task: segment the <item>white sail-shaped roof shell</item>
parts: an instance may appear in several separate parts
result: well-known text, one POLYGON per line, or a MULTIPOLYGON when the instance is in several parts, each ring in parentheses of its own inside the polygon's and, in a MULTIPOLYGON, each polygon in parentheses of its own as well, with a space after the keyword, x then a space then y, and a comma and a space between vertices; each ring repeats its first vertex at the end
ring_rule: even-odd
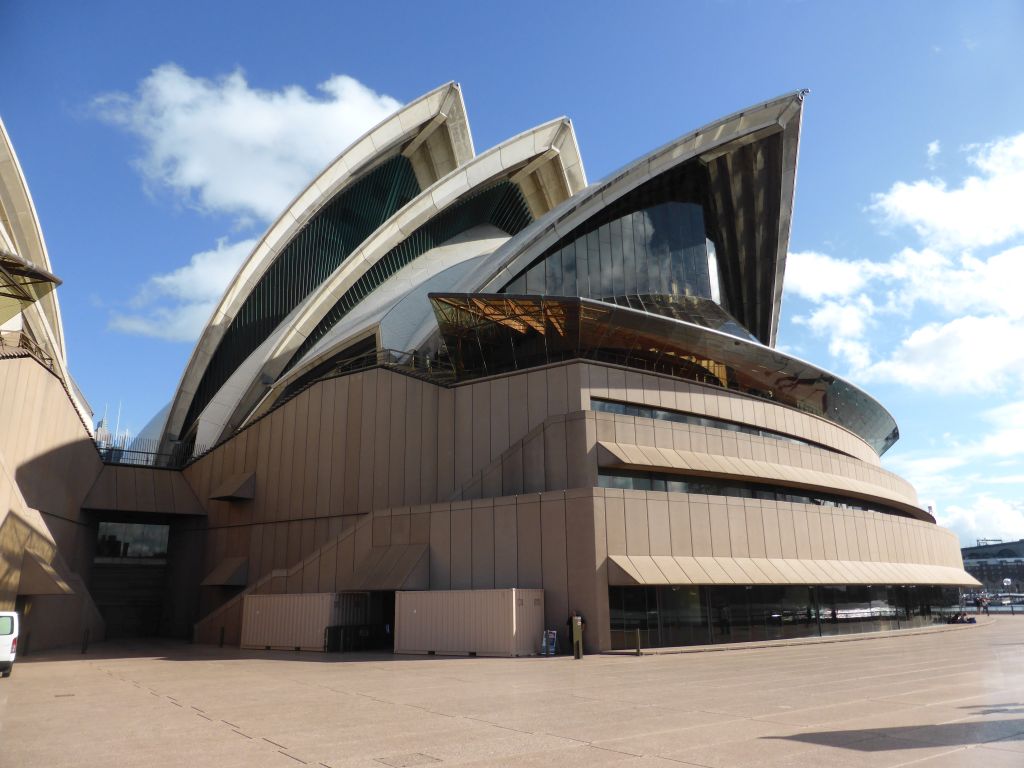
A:
MULTIPOLYGON (((229 380, 200 417, 197 445, 215 441, 245 424, 256 401, 269 406, 286 386, 353 339, 377 333, 380 322, 405 294, 469 258, 475 258, 490 252, 508 237, 490 233, 434 248, 377 287, 355 311, 281 377, 296 351, 345 292, 394 247, 441 212, 480 189, 504 179, 518 184, 533 215, 538 217, 585 186, 585 175, 570 121, 562 117, 525 132, 481 154, 440 179, 388 220, 343 262, 333 274, 291 314, 229 380)), ((422 322, 432 313, 424 294, 418 314, 422 322)), ((405 338, 414 325, 410 315, 403 320, 405 338)), ((454 281, 460 273, 454 271, 449 277, 454 281)), ((434 285, 447 290, 447 282, 434 285)))
POLYGON ((472 138, 459 85, 450 82, 412 102, 376 126, 338 155, 293 201, 262 237, 231 283, 203 331, 184 372, 173 399, 164 437, 166 443, 176 440, 181 432, 190 427, 184 421, 206 370, 225 334, 249 295, 283 250, 318 212, 345 189, 389 157, 400 151, 410 159, 420 185, 424 187, 474 157, 472 138))

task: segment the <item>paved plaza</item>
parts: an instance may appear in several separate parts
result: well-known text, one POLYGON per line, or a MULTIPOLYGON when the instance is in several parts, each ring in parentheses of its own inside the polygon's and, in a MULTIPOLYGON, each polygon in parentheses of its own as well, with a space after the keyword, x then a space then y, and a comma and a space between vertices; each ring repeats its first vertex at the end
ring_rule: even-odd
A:
POLYGON ((37 654, 17 664, 12 678, 0 682, 0 764, 3 768, 149 766, 379 768, 383 766, 792 766, 974 766, 993 768, 1024 766, 1024 617, 998 617, 981 626, 851 641, 662 656, 504 659, 262 653, 166 643, 96 645, 87 654, 37 654))

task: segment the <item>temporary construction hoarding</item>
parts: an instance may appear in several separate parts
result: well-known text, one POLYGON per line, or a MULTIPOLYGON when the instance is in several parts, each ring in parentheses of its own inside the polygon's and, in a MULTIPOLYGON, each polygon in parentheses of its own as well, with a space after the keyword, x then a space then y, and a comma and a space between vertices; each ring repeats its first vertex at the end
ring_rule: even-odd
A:
POLYGON ((414 654, 431 653, 457 655, 526 656, 538 653, 544 628, 544 593, 542 589, 496 589, 488 590, 415 591, 396 592, 395 613, 395 652, 414 654))
POLYGON ((325 646, 325 627, 338 624, 342 605, 341 596, 335 593, 313 593, 309 594, 261 594, 247 595, 244 599, 240 647, 245 648, 323 651, 325 646))

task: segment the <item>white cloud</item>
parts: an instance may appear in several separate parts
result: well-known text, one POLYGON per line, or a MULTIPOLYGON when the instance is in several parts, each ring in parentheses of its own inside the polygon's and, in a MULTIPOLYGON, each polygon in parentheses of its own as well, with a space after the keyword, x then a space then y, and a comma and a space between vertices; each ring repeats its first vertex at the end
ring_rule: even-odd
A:
POLYGON ((1024 455, 1024 401, 1015 401, 990 409, 983 414, 983 419, 991 425, 990 430, 974 449, 975 453, 989 460, 1004 459, 1024 455))
POLYGON ((875 363, 860 373, 864 379, 890 381, 911 387, 939 393, 960 392, 999 392, 1024 378, 1024 324, 1004 317, 993 315, 980 317, 972 316, 961 317, 945 323, 933 322, 920 327, 904 338, 888 358, 875 363))
POLYGON ((972 148, 973 152, 967 159, 980 173, 967 177, 959 187, 950 188, 943 179, 896 182, 887 192, 876 195, 872 208, 881 213, 891 225, 910 225, 927 244, 940 248, 974 248, 1002 243, 1024 232, 1024 222, 1020 202, 1024 197, 1024 133, 972 148))
POLYGON ((970 312, 1001 315, 1014 318, 1024 318, 1024 302, 1020 301, 1019 287, 1024 281, 1024 247, 1016 245, 986 259, 977 258, 968 253, 963 254, 957 259, 952 259, 932 249, 915 250, 906 247, 888 263, 877 269, 876 274, 881 275, 893 286, 892 303, 905 311, 913 308, 916 303, 928 303, 952 315, 970 312))
POLYGON ((814 304, 807 313, 793 317, 795 323, 806 327, 817 337, 827 339, 830 354, 850 367, 851 373, 866 381, 892 381, 906 386, 942 392, 967 391, 992 391, 1011 382, 1024 381, 1024 304, 1019 297, 1019 286, 1024 284, 1024 246, 1012 246, 984 260, 966 252, 954 259, 932 248, 905 248, 886 261, 844 260, 818 252, 796 252, 793 285, 787 270, 787 291, 814 304), (926 308, 930 321, 907 330, 897 346, 880 354, 879 348, 888 340, 876 330, 887 325, 887 315, 910 319, 918 307, 926 308))
POLYGON ((1012 486, 1024 487, 1024 474, 1020 474, 1020 457, 1024 455, 1024 399, 984 410, 977 419, 975 430, 977 437, 962 442, 949 435, 943 435, 935 450, 922 450, 885 459, 885 466, 910 481, 918 491, 924 505, 935 499, 953 499, 948 510, 940 510, 939 522, 954 528, 966 544, 978 537, 1022 537, 1020 516, 1024 508, 1012 486), (1000 474, 998 468, 1009 468, 1000 474))
MULTIPOLYGON (((1024 219, 1019 202, 1024 199, 1024 135, 966 148, 974 173, 958 185, 939 179, 894 184, 888 192, 876 196, 873 210, 884 215, 888 224, 912 227, 924 242, 917 247, 905 247, 885 260, 852 260, 813 251, 794 253, 787 265, 787 293, 810 303, 793 322, 827 341, 830 355, 844 362, 858 382, 889 382, 918 394, 904 409, 928 410, 922 421, 936 430, 930 447, 885 457, 885 466, 912 482, 925 506, 939 500, 938 522, 953 529, 965 544, 979 537, 1024 538, 1024 473, 1024 399, 1006 403, 1024 389, 1024 307, 1019 288, 1024 282, 1024 219), (971 399, 928 400, 953 393, 975 396, 971 399), (948 433, 947 424, 957 424, 960 435, 948 433)), ((925 147, 930 167, 943 149, 937 139, 925 147)))
POLYGON ((1024 486, 1024 474, 1019 474, 1015 475, 1011 475, 993 476, 986 478, 985 482, 989 484, 998 485, 1020 485, 1024 486))
MULTIPOLYGON (((274 220, 323 167, 364 132, 401 107, 395 99, 375 92, 350 77, 334 75, 318 86, 320 93, 314 96, 296 85, 272 92, 251 87, 240 70, 216 79, 193 77, 174 64, 164 64, 143 80, 135 95, 116 93, 98 97, 93 104, 101 118, 125 128, 143 141, 143 153, 138 165, 147 183, 171 190, 188 204, 206 212, 234 216, 236 230, 274 220)), ((255 244, 251 239, 231 244, 221 239, 215 249, 195 254, 186 266, 149 278, 124 312, 114 313, 109 325, 116 330, 174 341, 192 341, 198 336, 231 278, 255 244)))
POLYGON ((784 288, 787 293, 796 295, 814 302, 819 302, 826 298, 850 296, 863 288, 870 277, 875 273, 873 264, 864 260, 852 261, 838 259, 823 253, 812 251, 801 251, 791 253, 787 256, 784 288))
POLYGON ((188 264, 170 272, 151 277, 132 300, 130 313, 113 313, 109 327, 123 332, 174 341, 193 341, 197 339, 227 286, 255 245, 257 240, 250 239, 230 244, 220 239, 215 249, 194 254, 188 264))
POLYGON ((872 322, 875 307, 871 300, 863 293, 844 302, 829 300, 820 304, 807 316, 795 316, 793 322, 809 327, 816 336, 828 339, 830 354, 846 361, 855 370, 866 368, 870 362, 870 350, 866 340, 867 331, 872 322))
POLYGON ((971 482, 1009 484, 1021 475, 989 476, 992 466, 1018 467, 1017 457, 1024 455, 1024 400, 1018 400, 985 410, 979 415, 975 436, 966 441, 959 441, 949 434, 943 435, 937 450, 887 458, 886 463, 892 470, 907 477, 916 486, 932 488, 937 484, 946 485, 947 471, 972 465, 976 471, 963 476, 971 482))
POLYGON ((164 64, 142 81, 135 96, 122 93, 105 94, 94 101, 101 118, 122 126, 142 139, 144 151, 138 165, 148 182, 166 187, 200 209, 268 222, 274 219, 329 161, 364 132, 400 107, 398 100, 375 92, 350 77, 335 74, 317 87, 321 93, 313 96, 298 85, 271 92, 251 87, 240 70, 216 79, 193 77, 175 64, 164 64))
POLYGON ((987 494, 980 494, 968 503, 960 505, 951 505, 945 510, 940 509, 936 517, 939 524, 951 529, 958 535, 962 545, 973 545, 978 538, 1001 538, 1006 541, 1024 538, 1024 503, 1010 501, 987 494))

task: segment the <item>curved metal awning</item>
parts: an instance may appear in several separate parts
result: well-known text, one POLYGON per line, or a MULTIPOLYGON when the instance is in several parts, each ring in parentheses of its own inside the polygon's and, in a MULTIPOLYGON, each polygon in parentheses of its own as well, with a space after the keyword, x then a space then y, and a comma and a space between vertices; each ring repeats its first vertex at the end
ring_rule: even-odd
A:
POLYGON ((803 559, 628 555, 609 555, 608 584, 616 586, 661 585, 792 585, 913 585, 980 586, 979 582, 962 569, 946 566, 909 563, 803 559))
POLYGON ((797 409, 827 420, 857 435, 881 455, 899 438, 895 420, 879 403, 863 391, 828 371, 763 345, 682 320, 596 300, 571 297, 498 294, 430 294, 438 325, 457 377, 467 379, 574 359, 594 359, 665 374, 735 391, 797 409))

